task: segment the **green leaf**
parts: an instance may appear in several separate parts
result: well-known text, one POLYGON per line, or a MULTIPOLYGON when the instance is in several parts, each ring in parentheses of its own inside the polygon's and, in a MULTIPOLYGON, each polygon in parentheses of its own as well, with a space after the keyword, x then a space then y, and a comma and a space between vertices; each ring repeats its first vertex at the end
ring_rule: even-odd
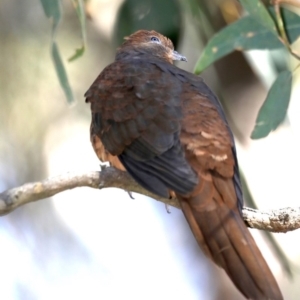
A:
POLYGON ((74 54, 67 60, 70 62, 71 62, 82 56, 84 54, 85 48, 83 45, 81 48, 76 49, 74 54))
POLYGON ((212 63, 235 50, 243 51, 241 50, 260 49, 274 49, 284 47, 284 46, 275 33, 264 26, 251 16, 247 16, 227 26, 212 37, 206 46, 196 64, 194 71, 197 75, 200 73, 212 63))
POLYGON ((40 0, 41 2, 46 16, 53 19, 52 32, 51 53, 55 68, 61 87, 62 87, 68 102, 74 102, 74 97, 71 88, 69 84, 67 74, 65 69, 59 52, 58 47, 55 41, 55 38, 58 26, 62 16, 60 0, 40 0))
POLYGON ((51 49, 52 56, 54 63, 56 72, 59 79, 60 84, 63 89, 69 103, 74 102, 74 98, 73 93, 68 80, 67 74, 64 67, 58 48, 56 43, 55 40, 52 44, 51 49))
POLYGON ((58 23, 60 21, 61 17, 61 11, 60 0, 40 0, 45 14, 48 18, 50 18, 52 17, 55 23, 58 23))
POLYGON ((83 0, 72 0, 74 6, 79 20, 81 29, 82 45, 80 48, 76 49, 74 54, 68 59, 69 62, 73 61, 83 55, 86 47, 86 23, 85 12, 84 7, 83 0))
POLYGON ((290 99, 292 82, 292 73, 288 70, 280 73, 268 93, 267 97, 260 110, 257 118, 255 127, 251 135, 251 139, 257 139, 265 137, 272 131, 276 129, 285 118, 289 103, 290 99))
POLYGON ((240 0, 241 3, 243 7, 249 14, 249 15, 253 17, 264 26, 275 33, 276 31, 276 27, 275 23, 269 13, 267 9, 264 5, 260 0, 240 0))
MULTIPOLYGON (((284 23, 285 30, 290 43, 294 42, 299 38, 300 34, 300 16, 297 14, 287 9, 282 7, 281 12, 284 23)), ((275 12, 274 8, 271 6, 267 9, 269 9, 270 13, 274 20, 276 19, 275 12)))
POLYGON ((170 38, 174 44, 175 48, 179 38, 179 33, 182 26, 182 22, 181 18, 182 14, 177 0, 126 0, 121 6, 118 13, 114 34, 115 34, 114 39, 117 45, 120 45, 123 41, 124 36, 127 36, 140 29, 155 30, 170 38))

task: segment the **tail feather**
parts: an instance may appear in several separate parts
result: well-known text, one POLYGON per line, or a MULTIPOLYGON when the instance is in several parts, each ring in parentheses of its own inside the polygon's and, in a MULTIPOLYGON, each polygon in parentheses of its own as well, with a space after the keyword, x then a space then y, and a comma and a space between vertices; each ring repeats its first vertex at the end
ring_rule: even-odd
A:
POLYGON ((259 300, 266 299, 280 300, 283 299, 277 283, 251 235, 244 222, 237 207, 234 187, 231 180, 219 178, 215 180, 203 180, 194 194, 189 197, 178 196, 182 209, 194 235, 198 243, 208 257, 224 269, 238 289, 243 293, 246 298, 259 300))

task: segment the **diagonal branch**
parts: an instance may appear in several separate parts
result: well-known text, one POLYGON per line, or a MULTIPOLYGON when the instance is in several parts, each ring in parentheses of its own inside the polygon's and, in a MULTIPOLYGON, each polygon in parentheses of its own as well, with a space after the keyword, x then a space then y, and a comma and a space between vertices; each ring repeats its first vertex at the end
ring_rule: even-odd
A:
POLYGON ((49 178, 42 181, 27 183, 21 186, 7 190, 1 193, 0 194, 0 216, 9 213, 18 207, 25 204, 47 198, 69 189, 80 187, 89 187, 99 189, 111 187, 117 187, 125 190, 142 194, 153 198, 172 206, 179 207, 179 205, 176 199, 166 199, 158 196, 146 190, 136 183, 128 173, 116 169, 112 167, 104 167, 101 172, 97 171, 81 173, 75 172, 69 172, 65 174, 49 178))
MULTIPOLYGON (((0 193, 0 216, 9 213, 18 207, 24 204, 44 199, 66 190, 84 186, 94 188, 100 188, 115 187, 145 195, 169 205, 179 208, 178 199, 168 199, 160 197, 146 190, 133 180, 128 173, 116 169, 111 167, 107 167, 100 172, 95 171, 93 172, 81 173, 71 172, 44 180, 38 182, 28 183, 18 187, 10 189, 0 193)), ((300 208, 286 208, 275 210, 269 210, 261 211, 245 207, 243 208, 243 218, 249 227, 272 232, 285 232, 294 230, 300 228, 300 208)))

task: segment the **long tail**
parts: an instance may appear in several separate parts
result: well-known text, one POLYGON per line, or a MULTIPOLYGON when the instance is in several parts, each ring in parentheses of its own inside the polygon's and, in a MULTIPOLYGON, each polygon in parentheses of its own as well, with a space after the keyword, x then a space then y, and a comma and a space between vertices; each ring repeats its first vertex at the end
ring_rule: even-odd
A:
POLYGON ((183 197, 178 195, 183 212, 198 243, 208 257, 225 270, 235 285, 246 298, 258 300, 266 299, 279 300, 283 299, 282 295, 276 281, 251 235, 246 226, 237 208, 237 202, 234 187, 232 180, 218 177, 211 175, 210 178, 206 176, 200 182, 192 196, 188 197, 183 197))

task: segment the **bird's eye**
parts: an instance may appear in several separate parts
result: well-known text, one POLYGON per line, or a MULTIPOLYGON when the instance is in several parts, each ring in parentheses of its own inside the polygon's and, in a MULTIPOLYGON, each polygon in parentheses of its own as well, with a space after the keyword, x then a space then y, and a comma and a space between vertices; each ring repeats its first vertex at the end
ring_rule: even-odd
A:
POLYGON ((151 38, 152 43, 153 42, 160 43, 160 42, 159 38, 158 38, 154 36, 152 37, 151 38))

